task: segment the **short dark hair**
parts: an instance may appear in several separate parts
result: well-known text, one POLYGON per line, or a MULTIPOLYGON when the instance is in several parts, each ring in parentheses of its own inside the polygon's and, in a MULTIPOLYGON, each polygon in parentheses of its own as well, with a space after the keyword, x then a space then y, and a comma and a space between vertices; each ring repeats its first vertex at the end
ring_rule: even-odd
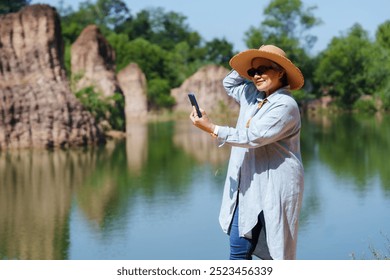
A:
POLYGON ((287 74, 285 69, 281 66, 275 62, 272 62, 271 64, 274 69, 279 71, 283 71, 284 73, 281 79, 280 80, 282 84, 282 87, 288 86, 289 84, 287 74))
POLYGON ((288 86, 289 84, 287 74, 288 73, 284 72, 283 77, 280 79, 283 87, 288 86))

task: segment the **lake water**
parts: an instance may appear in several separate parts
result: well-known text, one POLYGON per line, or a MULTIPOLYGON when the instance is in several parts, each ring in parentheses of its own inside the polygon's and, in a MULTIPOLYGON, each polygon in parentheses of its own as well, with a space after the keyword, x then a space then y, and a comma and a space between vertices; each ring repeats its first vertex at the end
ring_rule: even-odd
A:
MULTIPOLYGON (((126 140, 109 142, 105 147, 59 151, 26 150, 0 153, 0 259, 68 259, 73 260, 92 259, 143 259, 192 259, 196 260, 217 259, 227 259, 229 254, 228 238, 219 228, 218 219, 220 203, 230 149, 227 145, 219 149, 210 136, 195 129, 188 119, 133 126, 126 140)), ((390 116, 354 116, 347 115, 328 117, 303 117, 301 148, 305 169, 305 190, 300 222, 297 258, 306 260, 325 259, 343 260, 375 258, 373 251, 381 257, 390 255, 390 169, 387 162, 390 152, 390 116)))

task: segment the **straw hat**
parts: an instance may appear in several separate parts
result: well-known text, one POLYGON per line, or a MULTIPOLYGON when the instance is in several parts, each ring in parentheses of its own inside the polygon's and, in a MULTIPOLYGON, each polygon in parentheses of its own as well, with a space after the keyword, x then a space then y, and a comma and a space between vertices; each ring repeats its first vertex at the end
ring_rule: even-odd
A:
POLYGON ((258 57, 267 59, 272 61, 276 63, 286 70, 287 77, 288 83, 291 90, 295 90, 299 89, 303 86, 304 82, 304 78, 299 68, 294 65, 286 56, 285 52, 281 49, 273 45, 264 45, 257 49, 250 49, 239 53, 232 58, 229 63, 231 67, 237 71, 240 75, 250 80, 252 78, 246 73, 252 66, 251 64, 253 59, 258 57))

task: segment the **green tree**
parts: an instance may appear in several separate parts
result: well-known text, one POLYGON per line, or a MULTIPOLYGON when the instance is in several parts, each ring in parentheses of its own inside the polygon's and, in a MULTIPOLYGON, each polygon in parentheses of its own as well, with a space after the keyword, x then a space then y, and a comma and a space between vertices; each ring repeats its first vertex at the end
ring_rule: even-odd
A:
POLYGON ((76 96, 88 111, 90 111, 97 121, 101 122, 105 120, 109 123, 112 129, 124 131, 125 127, 124 104, 124 96, 120 93, 114 93, 114 95, 110 97, 103 97, 98 94, 95 90, 93 86, 82 89, 75 93, 76 96))
POLYGON ((32 0, 0 0, 0 14, 5 14, 9 13, 18 12, 21 8, 25 6, 30 5, 31 1, 32 0))
POLYGON ((387 21, 383 23, 380 25, 379 26, 376 32, 376 42, 386 49, 390 50, 390 20, 387 20, 387 21))
POLYGON ((172 104, 171 99, 167 98, 169 92, 168 88, 173 88, 179 86, 185 79, 196 71, 203 65, 207 63, 213 63, 227 66, 229 60, 233 54, 232 45, 225 40, 214 39, 204 44, 201 37, 198 32, 192 31, 186 23, 186 17, 180 14, 173 12, 166 12, 161 8, 152 8, 140 11, 135 17, 130 17, 124 22, 116 27, 114 31, 108 36, 108 40, 115 50, 117 55, 117 70, 121 69, 131 62, 136 62, 146 74, 148 81, 148 85, 150 106, 154 108, 164 104, 169 107, 172 104))
POLYGON ((308 52, 313 46, 318 38, 307 32, 312 28, 322 23, 321 20, 312 15, 317 6, 305 8, 301 0, 274 0, 264 9, 264 14, 265 18, 257 28, 252 26, 245 34, 245 42, 249 48, 258 48, 263 44, 273 44, 283 49, 287 55, 302 71, 305 77, 305 87, 311 91, 312 85, 312 74, 315 67, 314 62, 309 56, 308 52))
POLYGON ((130 42, 128 45, 128 57, 132 58, 132 62, 137 63, 141 69, 145 72, 147 79, 160 78, 166 78, 166 73, 165 69, 166 65, 166 51, 162 49, 159 45, 154 44, 144 39, 140 38, 130 42))
POLYGON ((105 26, 111 29, 113 29, 117 26, 123 23, 130 15, 130 11, 124 1, 120 0, 97 0, 95 5, 90 6, 90 9, 92 9, 95 19, 95 23, 99 26, 105 26))
POLYGON ((159 44, 162 48, 167 50, 173 48, 176 44, 181 42, 186 41, 192 46, 196 46, 200 44, 199 36, 192 36, 192 32, 189 27, 186 23, 186 17, 178 13, 174 12, 165 12, 163 8, 159 8, 151 9, 151 25, 153 33, 151 40, 152 43, 159 44))
MULTIPOLYGON (((385 72, 388 78, 390 71, 390 19, 381 24, 378 28, 376 32, 376 43, 380 45, 382 49, 381 50, 385 53, 383 60, 378 61, 377 69, 381 69, 381 71, 375 71, 378 72, 385 72)), ((390 110, 390 79, 384 79, 385 83, 382 88, 379 92, 379 94, 383 102, 383 106, 385 110, 390 110)))
POLYGON ((130 40, 138 38, 143 38, 149 41, 152 37, 152 31, 150 17, 150 12, 147 10, 139 11, 135 17, 131 16, 126 19, 122 24, 118 25, 114 28, 115 33, 126 34, 130 40))
POLYGON ((318 67, 315 72, 315 79, 321 86, 321 91, 339 99, 342 106, 349 108, 353 105, 355 101, 365 94, 373 96, 382 85, 386 77, 386 72, 378 71, 378 62, 382 60, 384 54, 378 45, 373 43, 369 40, 367 32, 358 24, 355 24, 346 35, 333 39, 327 49, 320 55, 318 67))
POLYGON ((163 49, 169 52, 176 52, 176 46, 186 43, 186 48, 189 48, 185 58, 186 64, 194 62, 197 63, 197 59, 219 64, 222 61, 221 56, 211 55, 209 51, 213 48, 213 53, 225 54, 229 52, 228 48, 232 48, 230 43, 225 40, 212 39, 212 41, 204 43, 199 33, 191 29, 186 22, 187 17, 175 12, 167 12, 162 8, 152 8, 140 11, 135 17, 129 17, 127 21, 115 29, 116 33, 128 34, 130 40, 142 38, 154 44, 158 45, 163 49))
POLYGON ((232 46, 227 40, 214 39, 209 42, 205 42, 198 32, 192 30, 186 22, 187 18, 180 13, 172 12, 167 12, 161 7, 142 10, 133 17, 122 0, 99 0, 94 3, 87 1, 80 3, 79 8, 76 12, 70 7, 64 7, 64 2, 60 3, 59 11, 62 18, 62 33, 65 41, 66 59, 65 58, 67 72, 70 72, 70 47, 85 27, 90 24, 96 24, 116 52, 116 70, 119 71, 132 62, 137 63, 146 76, 148 85, 148 100, 150 108, 169 107, 173 105, 173 100, 170 96, 170 89, 177 87, 189 76, 195 72, 206 63, 213 63, 226 66, 233 53, 232 46))
POLYGON ((301 42, 303 47, 308 50, 313 46, 317 39, 316 37, 306 32, 322 22, 312 14, 316 7, 316 6, 305 8, 301 0, 274 0, 264 9, 264 14, 265 18, 260 25, 259 28, 251 27, 245 34, 247 46, 251 48, 257 48, 262 44, 266 42, 275 44, 287 51, 293 51, 295 47, 300 45, 301 42), (293 46, 290 45, 291 42, 295 42, 293 46))
POLYGON ((167 51, 163 49, 158 45, 152 43, 144 39, 141 38, 128 42, 127 56, 130 60, 124 64, 126 65, 131 62, 136 62, 145 74, 148 82, 148 102, 150 108, 169 107, 174 104, 166 97, 170 95, 170 89, 172 84, 170 80, 170 72, 167 66, 167 61, 169 56, 167 51))
POLYGON ((177 87, 190 75, 194 72, 194 68, 193 70, 191 66, 195 64, 192 62, 191 53, 191 48, 187 42, 181 42, 176 44, 174 48, 169 52, 167 52, 168 57, 167 58, 167 73, 166 73, 169 78, 171 82, 170 84, 172 88, 177 87))
POLYGON ((115 29, 119 25, 123 24, 130 16, 130 12, 125 3, 121 0, 99 0, 95 3, 91 3, 89 0, 79 3, 79 9, 75 12, 70 8, 64 8, 62 2, 59 9, 61 17, 62 32, 65 42, 69 43, 73 43, 77 38, 85 27, 90 24, 94 24, 98 26, 104 35, 107 36, 111 30, 115 29))
POLYGON ((221 65, 227 68, 229 68, 229 61, 233 55, 233 45, 230 43, 225 39, 214 39, 206 43, 204 48, 205 52, 205 60, 217 64, 221 65))
POLYGON ((154 78, 155 79, 151 79, 148 83, 148 98, 149 108, 154 109, 165 108, 169 108, 173 106, 174 104, 174 100, 172 96, 170 96, 170 91, 171 87, 166 79, 154 78))
POLYGON ((127 66, 132 60, 131 54, 130 54, 128 50, 129 50, 131 42, 126 34, 118 33, 111 32, 106 39, 113 48, 114 48, 116 56, 116 71, 118 72, 127 66))
POLYGON ((162 7, 151 8, 140 11, 135 17, 128 17, 126 21, 116 27, 114 32, 128 34, 130 41, 138 38, 142 38, 149 41, 154 44, 158 44, 162 48, 166 50, 173 49, 176 44, 184 41, 188 43, 192 48, 199 47, 201 42, 201 37, 198 32, 192 31, 186 22, 187 18, 181 14, 172 11, 166 12, 162 7))

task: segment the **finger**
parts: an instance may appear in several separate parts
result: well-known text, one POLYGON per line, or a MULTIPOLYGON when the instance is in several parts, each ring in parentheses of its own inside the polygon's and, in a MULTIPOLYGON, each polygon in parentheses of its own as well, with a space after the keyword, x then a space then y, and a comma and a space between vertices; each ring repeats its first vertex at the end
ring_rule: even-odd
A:
POLYGON ((197 111, 195 107, 196 106, 193 106, 193 110, 192 113, 194 118, 199 118, 197 111))
POLYGON ((197 115, 196 111, 194 111, 196 112, 192 111, 189 116, 192 122, 195 123, 197 115))
POLYGON ((195 107, 194 105, 192 112, 194 113, 194 117, 198 117, 198 112, 195 107))

